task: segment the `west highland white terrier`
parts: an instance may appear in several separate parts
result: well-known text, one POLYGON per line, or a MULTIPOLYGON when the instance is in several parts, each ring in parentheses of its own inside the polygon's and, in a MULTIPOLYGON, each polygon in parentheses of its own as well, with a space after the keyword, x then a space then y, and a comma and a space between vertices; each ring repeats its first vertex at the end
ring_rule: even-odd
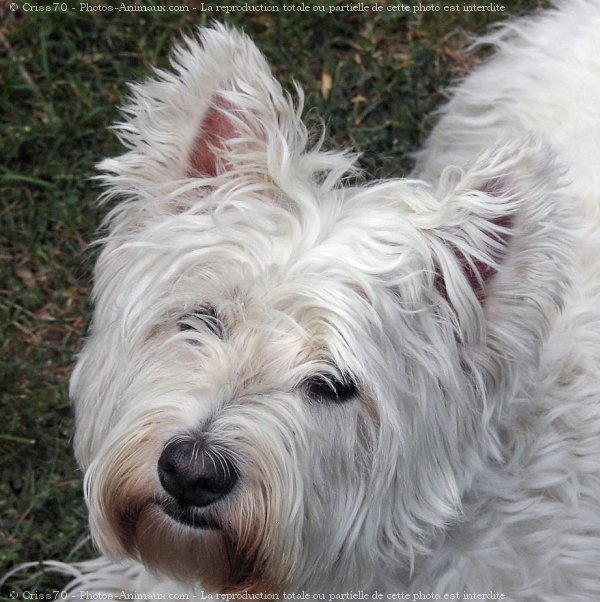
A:
POLYGON ((95 273, 93 322, 70 387, 76 413, 76 456, 84 470, 92 536, 106 558, 87 565, 72 590, 200 595, 217 592, 245 597, 290 596, 329 600, 343 596, 395 599, 485 599, 563 601, 600 601, 600 2, 573 0, 546 12, 510 23, 486 38, 498 51, 456 88, 417 161, 413 179, 348 185, 356 157, 309 146, 299 102, 283 92, 256 46, 242 33, 216 24, 175 49, 172 70, 136 86, 117 131, 128 152, 100 163, 107 199, 116 199, 95 273))

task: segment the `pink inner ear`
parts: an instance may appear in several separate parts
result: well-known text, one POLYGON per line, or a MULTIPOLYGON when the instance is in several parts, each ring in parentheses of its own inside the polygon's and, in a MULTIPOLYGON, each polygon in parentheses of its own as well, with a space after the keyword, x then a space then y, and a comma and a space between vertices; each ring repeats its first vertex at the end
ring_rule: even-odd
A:
MULTIPOLYGON (((464 272, 467 279, 475 293, 479 301, 483 304, 486 298, 486 285, 496 272, 492 267, 481 261, 477 260, 467 261, 463 254, 456 251, 456 256, 464 272)), ((435 286, 438 291, 446 301, 450 302, 445 281, 441 273, 437 272, 435 279, 435 286)), ((509 233, 498 237, 503 246, 503 252, 495 257, 496 261, 501 263, 506 253, 506 250, 510 237, 509 233)), ((513 220, 512 216, 508 215, 493 220, 493 223, 504 228, 509 228, 513 225, 513 220)))
MULTIPOLYGON (((469 282, 474 290, 480 302, 484 303, 486 296, 486 291, 485 286, 491 278, 497 272, 490 266, 480 261, 476 260, 469 264, 464 257, 459 258, 469 282)), ((502 245, 503 251, 494 258, 501 263, 505 256, 510 236, 508 233, 503 235, 497 235, 502 245)), ((512 216, 508 215, 493 220, 494 224, 508 229, 512 226, 513 222, 512 216)))
MULTIPOLYGON (((496 272, 493 268, 483 262, 476 260, 469 262, 462 254, 457 251, 456 256, 471 286, 480 302, 484 304, 486 297, 486 285, 496 272)), ((507 192, 507 184, 504 178, 493 178, 483 184, 480 190, 492 197, 497 197, 501 196, 507 192)), ((496 255, 495 260, 500 263, 504 260, 510 237, 509 233, 501 235, 496 235, 502 246, 502 252, 496 255)), ((510 229, 513 225, 514 221, 512 215, 506 215, 494 219, 491 223, 506 229, 510 229)), ((435 279, 435 286, 442 296, 449 302, 446 283, 439 272, 435 279)))
POLYGON ((227 167, 221 152, 225 150, 225 142, 235 136, 235 127, 227 112, 233 109, 221 99, 217 99, 215 103, 208 109, 195 140, 190 156, 190 166, 189 175, 194 176, 199 174, 212 177, 216 176, 223 172, 227 167))

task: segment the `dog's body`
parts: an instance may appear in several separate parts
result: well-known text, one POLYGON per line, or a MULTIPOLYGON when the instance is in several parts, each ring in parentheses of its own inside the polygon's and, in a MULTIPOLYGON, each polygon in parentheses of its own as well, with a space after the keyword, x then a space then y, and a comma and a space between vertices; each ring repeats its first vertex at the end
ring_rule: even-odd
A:
POLYGON ((416 181, 392 181, 345 189, 341 179, 353 162, 348 156, 306 149, 306 132, 291 101, 283 94, 254 45, 241 34, 216 27, 178 51, 176 72, 137 87, 120 133, 130 151, 102 164, 110 195, 120 197, 96 271, 94 321, 71 384, 77 419, 76 453, 84 468, 92 534, 104 553, 131 564, 100 566, 75 587, 153 591, 343 592, 353 590, 450 595, 496 593, 510 600, 589 601, 600 598, 600 169, 600 3, 578 1, 514 24, 491 36, 499 52, 458 87, 417 162, 416 181))

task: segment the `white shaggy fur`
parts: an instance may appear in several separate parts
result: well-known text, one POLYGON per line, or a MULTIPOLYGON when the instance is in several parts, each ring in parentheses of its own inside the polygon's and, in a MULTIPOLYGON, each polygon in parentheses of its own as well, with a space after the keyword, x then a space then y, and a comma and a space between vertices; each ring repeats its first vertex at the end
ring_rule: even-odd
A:
POLYGON ((573 0, 545 13, 511 23, 487 37, 498 53, 459 84, 418 160, 414 180, 392 180, 359 187, 347 184, 354 157, 307 147, 307 133, 294 103, 283 93, 256 47, 244 34, 215 25, 176 50, 173 70, 135 87, 118 132, 128 152, 101 164, 107 197, 121 200, 111 213, 95 275, 93 323, 71 383, 77 423, 75 448, 83 468, 92 536, 105 555, 124 564, 96 563, 72 589, 133 589, 139 592, 344 592, 356 589, 433 595, 499 592, 505 600, 586 601, 600 598, 600 2, 573 0), (167 442, 199 433, 215 458, 234 461, 240 478, 230 494, 193 514, 216 522, 219 529, 191 528, 165 513, 168 497, 157 477, 157 461, 167 442), (342 403, 314 395, 310 384, 318 373, 324 379, 355 381, 358 391, 342 403))

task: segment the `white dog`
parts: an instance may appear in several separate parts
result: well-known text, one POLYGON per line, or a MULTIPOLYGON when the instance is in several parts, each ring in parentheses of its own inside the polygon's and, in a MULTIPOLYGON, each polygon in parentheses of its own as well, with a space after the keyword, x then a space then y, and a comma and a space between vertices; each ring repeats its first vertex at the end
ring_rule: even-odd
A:
POLYGON ((109 560, 95 562, 72 588, 110 591, 265 594, 378 593, 402 599, 600 600, 600 2, 574 0, 544 13, 509 24, 489 37, 498 53, 458 86, 418 160, 414 179, 350 186, 354 157, 308 147, 300 106, 283 93, 255 45, 242 33, 215 25, 176 50, 172 70, 135 87, 118 132, 128 152, 100 164, 108 198, 120 200, 111 213, 95 275, 93 325, 71 382, 77 420, 75 454, 84 469, 92 537, 109 560))

